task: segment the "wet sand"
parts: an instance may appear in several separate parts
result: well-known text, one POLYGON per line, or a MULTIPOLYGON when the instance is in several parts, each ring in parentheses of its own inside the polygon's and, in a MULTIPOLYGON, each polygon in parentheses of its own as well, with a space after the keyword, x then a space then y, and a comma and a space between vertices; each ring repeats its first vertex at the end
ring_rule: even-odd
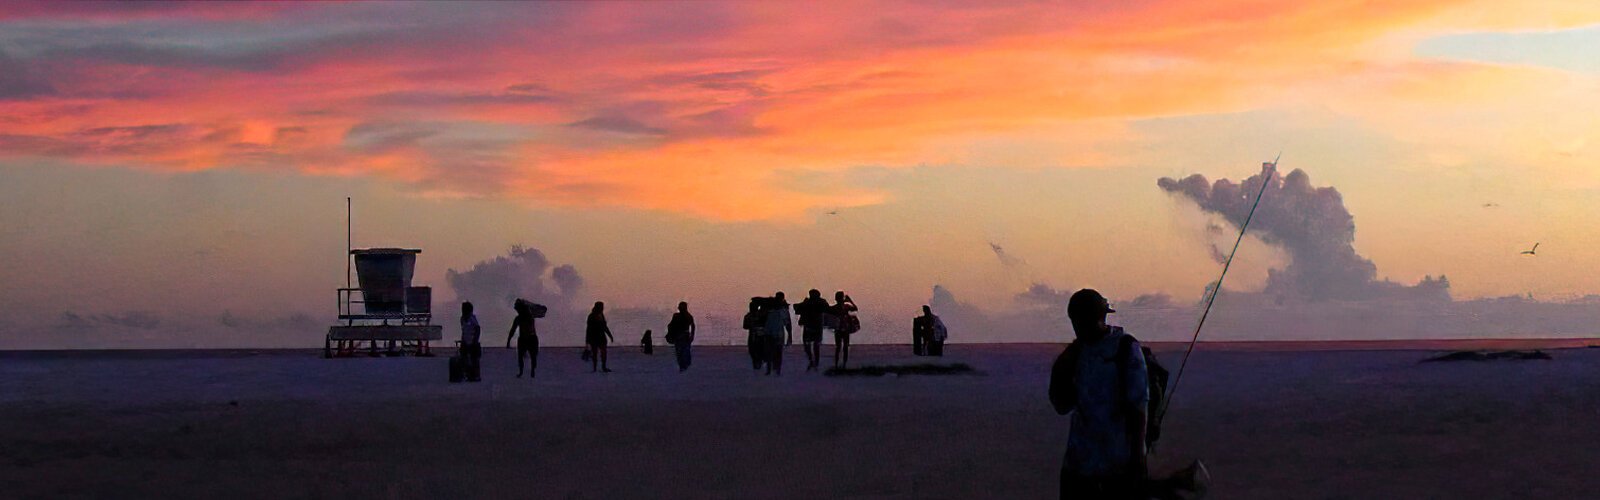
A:
MULTIPOLYGON (((444 358, 320 359, 315 351, 0 352, 0 489, 6 497, 359 498, 514 497, 555 498, 1052 498, 1067 428, 1043 397, 1048 368, 1060 345, 953 345, 944 361, 971 363, 982 375, 832 378, 804 372, 800 348, 790 348, 783 378, 753 374, 742 348, 697 348, 695 368, 679 375, 667 350, 645 357, 636 347, 615 349, 612 374, 590 374, 574 349, 544 349, 539 379, 516 379, 512 350, 488 348, 483 384, 447 384, 444 358)), ((1418 364, 1440 350, 1257 349, 1202 345, 1182 383, 1156 463, 1159 469, 1203 457, 1216 477, 1212 498, 1579 498, 1600 490, 1600 349, 1551 349, 1554 360, 1418 364)), ((862 346, 853 354, 858 364, 920 362, 902 346, 862 346)), ((1176 369, 1178 355, 1163 344, 1162 360, 1176 369)))

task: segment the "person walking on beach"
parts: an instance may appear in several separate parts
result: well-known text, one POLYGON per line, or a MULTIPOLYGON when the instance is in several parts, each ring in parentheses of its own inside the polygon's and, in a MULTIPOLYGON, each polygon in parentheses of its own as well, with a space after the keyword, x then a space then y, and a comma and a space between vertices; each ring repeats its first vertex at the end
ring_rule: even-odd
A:
POLYGON ((798 316, 798 323, 802 328, 802 341, 808 362, 807 371, 818 369, 820 365, 821 348, 825 323, 825 318, 829 312, 829 304, 822 297, 819 290, 811 289, 808 297, 800 303, 795 305, 795 312, 798 316))
POLYGON ((481 342, 480 344, 481 328, 474 311, 473 303, 464 301, 461 305, 460 325, 461 329, 461 341, 460 352, 462 367, 468 381, 475 382, 480 381, 481 342))
POLYGON ((653 355, 653 331, 647 328, 641 338, 641 342, 642 352, 647 355, 653 355))
POLYGON ((1107 314, 1115 312, 1104 297, 1090 288, 1073 293, 1069 300, 1068 313, 1076 338, 1053 364, 1048 396, 1059 415, 1071 414, 1068 442, 1059 478, 1061 499, 1112 499, 1139 498, 1148 474, 1146 458, 1147 411, 1150 399, 1145 358, 1137 341, 1123 331, 1106 323, 1107 314))
POLYGON ((608 341, 615 341, 604 314, 604 303, 597 301, 587 319, 585 342, 590 348, 592 352, 591 359, 591 372, 602 371, 608 373, 613 371, 608 368, 607 351, 608 341))
POLYGON ((942 356, 944 341, 947 336, 947 330, 941 319, 932 313, 929 305, 922 306, 923 314, 914 319, 913 326, 913 333, 914 341, 920 344, 916 349, 916 355, 942 356))
POLYGON ((674 313, 669 322, 666 338, 668 343, 674 346, 676 358, 680 373, 684 372, 689 368, 691 361, 691 346, 696 330, 695 320, 688 310, 687 302, 679 302, 678 311, 674 313))
MULTIPOLYGON (((785 317, 793 318, 787 314, 790 306, 783 291, 777 291, 772 300, 772 307, 785 309, 785 317)), ((792 325, 787 325, 785 330, 786 332, 785 337, 781 340, 784 346, 792 345, 793 341, 792 334, 792 325)))
POLYGON ((525 354, 528 361, 528 373, 531 380, 536 374, 539 341, 535 327, 535 318, 530 303, 522 299, 516 299, 514 303, 515 317, 507 338, 507 348, 510 349, 513 336, 517 339, 517 345, 518 379, 523 375, 523 359, 525 354))
POLYGON ((763 367, 767 349, 766 344, 765 326, 766 320, 765 305, 766 297, 756 297, 751 299, 749 306, 749 310, 743 319, 742 326, 748 331, 747 342, 748 352, 754 369, 759 370, 763 367))
POLYGON ((778 292, 776 296, 770 298, 764 328, 767 340, 766 366, 768 375, 776 374, 781 376, 781 370, 786 337, 792 339, 792 321, 787 302, 782 298, 782 292, 778 292))
POLYGON ((860 320, 855 314, 858 308, 851 298, 843 291, 836 291, 835 302, 830 311, 837 318, 837 325, 835 329, 835 345, 834 362, 836 368, 843 368, 847 366, 849 353, 851 335, 860 330, 860 320))

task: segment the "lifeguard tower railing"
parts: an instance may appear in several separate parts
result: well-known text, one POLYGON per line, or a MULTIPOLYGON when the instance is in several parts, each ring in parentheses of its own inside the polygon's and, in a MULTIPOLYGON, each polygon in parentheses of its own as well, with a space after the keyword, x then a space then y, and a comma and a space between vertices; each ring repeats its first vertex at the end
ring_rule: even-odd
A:
POLYGON ((348 326, 363 322, 380 322, 384 324, 413 325, 431 325, 431 287, 423 286, 413 286, 404 288, 403 300, 395 301, 392 297, 398 293, 390 290, 364 290, 360 288, 338 288, 338 319, 348 326))

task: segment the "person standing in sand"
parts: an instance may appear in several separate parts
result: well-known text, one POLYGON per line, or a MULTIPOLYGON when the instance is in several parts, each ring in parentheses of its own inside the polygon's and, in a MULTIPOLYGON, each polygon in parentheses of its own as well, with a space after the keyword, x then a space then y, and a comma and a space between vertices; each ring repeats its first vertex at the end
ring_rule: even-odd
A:
POLYGON ((511 341, 514 336, 517 340, 517 345, 518 379, 523 375, 523 356, 527 356, 529 378, 533 379, 536 373, 539 342, 535 326, 535 318, 528 302, 517 298, 514 303, 515 317, 507 338, 507 349, 512 348, 511 341))
POLYGON ((678 311, 672 315, 668 326, 666 339, 668 343, 674 346, 677 364, 681 373, 686 372, 691 363, 691 349, 696 329, 694 317, 689 312, 687 302, 679 302, 678 311))
POLYGON ((591 372, 602 371, 608 373, 613 371, 608 368, 607 349, 608 341, 615 341, 604 314, 604 303, 597 301, 587 319, 585 341, 592 351, 591 364, 591 372))
POLYGON ((460 355, 465 369, 467 380, 473 382, 480 381, 480 364, 482 352, 480 343, 481 327, 474 312, 474 305, 470 302, 464 301, 461 305, 461 315, 460 319, 461 337, 460 355))
POLYGON ((837 318, 837 324, 835 328, 835 351, 834 360, 836 368, 843 368, 847 366, 850 346, 851 335, 860 330, 860 320, 855 314, 858 308, 851 298, 843 291, 836 291, 835 298, 836 303, 831 307, 831 314, 837 318))
POLYGON ((1146 431, 1149 392, 1145 359, 1139 345, 1119 327, 1107 326, 1106 316, 1113 311, 1106 299, 1095 290, 1083 289, 1070 296, 1067 312, 1075 333, 1075 339, 1053 364, 1048 396, 1058 413, 1071 416, 1069 436, 1063 465, 1060 471, 1060 499, 1112 499, 1139 498, 1147 476, 1146 431))
POLYGON ((818 369, 820 365, 821 347, 825 322, 825 318, 829 312, 829 305, 826 300, 821 297, 819 290, 811 289, 808 297, 793 308, 798 316, 798 323, 802 328, 803 333, 802 337, 803 345, 808 362, 807 371, 818 369))
POLYGON ((917 350, 917 355, 942 356, 944 343, 947 336, 947 329, 941 319, 931 312, 931 306, 925 305, 921 307, 924 314, 914 319, 914 337, 916 342, 920 343, 917 350))
POLYGON ((782 292, 778 292, 776 296, 769 299, 764 330, 767 340, 766 366, 768 375, 776 374, 781 376, 781 370, 786 336, 792 340, 792 321, 787 302, 783 298, 782 292))

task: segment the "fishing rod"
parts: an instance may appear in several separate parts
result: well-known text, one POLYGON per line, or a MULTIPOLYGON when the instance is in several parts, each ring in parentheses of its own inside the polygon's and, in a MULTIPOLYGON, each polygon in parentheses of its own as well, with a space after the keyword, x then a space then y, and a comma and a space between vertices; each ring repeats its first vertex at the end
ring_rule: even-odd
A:
POLYGON ((1231 267, 1252 220, 1268 186, 1275 174, 1278 162, 1281 158, 1281 153, 1264 169, 1261 187, 1246 218, 1241 225, 1240 233, 1222 269, 1221 274, 1207 296, 1206 303, 1190 342, 1161 407, 1161 414, 1157 416, 1156 423, 1163 421, 1178 386, 1214 303, 1222 289, 1222 285, 1231 267))

